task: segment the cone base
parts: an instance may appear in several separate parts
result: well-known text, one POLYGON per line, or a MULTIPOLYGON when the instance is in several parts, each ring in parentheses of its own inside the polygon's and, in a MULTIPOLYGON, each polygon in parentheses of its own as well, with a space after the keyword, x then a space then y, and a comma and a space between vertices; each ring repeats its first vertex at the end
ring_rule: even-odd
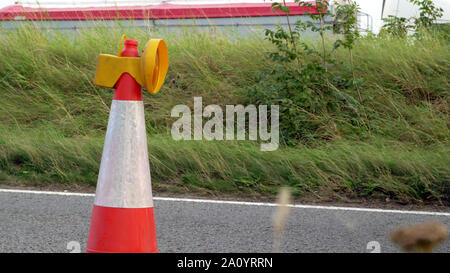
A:
POLYGON ((154 216, 154 207, 142 208, 121 208, 105 207, 94 205, 92 213, 91 223, 87 246, 87 253, 158 253, 157 246, 155 225, 154 216))

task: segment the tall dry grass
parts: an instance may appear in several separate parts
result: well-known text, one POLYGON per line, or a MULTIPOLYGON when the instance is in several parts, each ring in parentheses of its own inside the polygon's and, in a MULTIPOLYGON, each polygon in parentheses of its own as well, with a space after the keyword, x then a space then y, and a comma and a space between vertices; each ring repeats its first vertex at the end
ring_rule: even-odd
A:
MULTIPOLYGON (((282 184, 292 187, 294 195, 312 194, 320 198, 371 197, 420 202, 431 200, 449 201, 450 174, 448 106, 450 43, 439 36, 431 35, 420 41, 390 38, 365 37, 356 44, 354 54, 357 76, 363 79, 361 93, 371 131, 371 135, 360 135, 355 127, 330 128, 331 140, 293 147, 281 147, 278 151, 269 153, 259 151, 259 144, 247 142, 174 142, 168 133, 174 119, 170 117, 170 111, 175 104, 193 105, 193 96, 202 96, 204 104, 237 104, 246 102, 246 88, 255 82, 255 75, 272 65, 264 55, 271 45, 259 36, 243 37, 217 33, 195 33, 184 31, 181 35, 165 34, 170 54, 170 67, 166 82, 159 94, 152 96, 144 94, 153 182, 157 190, 174 192, 197 191, 213 194, 236 193, 256 196, 274 194, 282 184)), ((113 90, 93 86, 97 54, 102 53, 116 54, 118 41, 123 33, 141 42, 141 48, 146 40, 157 35, 150 29, 127 29, 117 26, 107 29, 100 25, 93 28, 70 33, 26 27, 10 32, 2 30, 0 68, 0 182, 12 184, 23 182, 35 185, 60 183, 66 185, 95 185, 102 147, 113 90)), ((350 69, 345 51, 336 51, 335 56, 339 62, 328 69, 345 72, 350 69)), ((356 90, 337 90, 350 101, 358 101, 356 90)))

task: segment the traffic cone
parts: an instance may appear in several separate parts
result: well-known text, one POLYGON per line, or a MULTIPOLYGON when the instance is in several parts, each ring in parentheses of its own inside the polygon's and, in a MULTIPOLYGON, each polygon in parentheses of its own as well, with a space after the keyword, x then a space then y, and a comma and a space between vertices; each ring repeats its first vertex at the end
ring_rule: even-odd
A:
MULTIPOLYGON (((144 252, 149 253, 157 253, 157 246, 150 170, 148 156, 145 120, 141 85, 128 73, 123 73, 115 85, 115 92, 111 107, 96 191, 87 246, 87 252, 97 253, 102 252, 115 253, 119 252, 136 253, 144 252)), ((138 57, 139 53, 137 49, 138 44, 137 40, 125 40, 125 48, 118 57, 138 57)))

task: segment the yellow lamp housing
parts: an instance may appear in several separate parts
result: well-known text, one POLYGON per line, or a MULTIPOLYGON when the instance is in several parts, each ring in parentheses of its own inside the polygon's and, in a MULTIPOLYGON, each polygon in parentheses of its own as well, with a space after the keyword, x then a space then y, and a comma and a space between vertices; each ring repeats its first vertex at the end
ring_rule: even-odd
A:
POLYGON ((146 44, 145 49, 140 59, 141 75, 145 87, 151 94, 155 94, 159 91, 161 87, 164 82, 168 69, 168 50, 166 44, 164 40, 158 39, 152 39, 146 44))
POLYGON ((168 57, 168 51, 166 43, 161 39, 150 39, 145 46, 141 57, 123 57, 106 54, 100 54, 98 60, 96 72, 94 80, 95 85, 103 87, 113 88, 123 73, 129 73, 140 85, 145 87, 148 92, 155 95, 160 89, 164 82, 168 69, 169 62, 168 57))

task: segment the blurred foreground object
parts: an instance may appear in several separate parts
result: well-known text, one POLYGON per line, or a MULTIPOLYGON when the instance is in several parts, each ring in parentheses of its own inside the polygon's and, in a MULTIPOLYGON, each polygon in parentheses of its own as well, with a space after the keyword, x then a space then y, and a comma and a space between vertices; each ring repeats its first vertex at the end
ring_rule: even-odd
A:
POLYGON ((286 222, 290 212, 291 196, 290 189, 286 187, 282 187, 279 192, 277 198, 278 209, 274 215, 273 219, 274 235, 274 249, 273 247, 274 252, 281 252, 282 240, 283 233, 285 226, 286 222))
POLYGON ((403 251, 410 252, 416 252, 431 253, 435 247, 442 243, 447 239, 448 235, 448 231, 446 226, 437 222, 430 222, 411 226, 401 227, 396 229, 391 233, 390 237, 392 242, 399 246, 403 251))

